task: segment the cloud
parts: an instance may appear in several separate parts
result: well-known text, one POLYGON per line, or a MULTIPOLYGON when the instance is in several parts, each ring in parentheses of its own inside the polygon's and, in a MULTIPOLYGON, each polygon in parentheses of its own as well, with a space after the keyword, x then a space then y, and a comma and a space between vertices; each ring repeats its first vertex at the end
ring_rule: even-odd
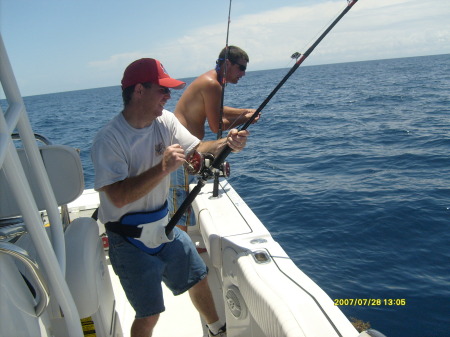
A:
MULTIPOLYGON (((385 58, 424 55, 449 52, 450 30, 450 6, 447 0, 435 1, 431 4, 420 0, 368 0, 358 2, 334 28, 310 56, 311 63, 319 64, 385 58)), ((234 21, 231 35, 233 42, 247 50, 251 59, 250 69, 261 69, 282 67, 289 63, 289 57, 295 51, 304 52, 345 7, 341 2, 332 1, 309 6, 286 7, 266 12, 243 16, 234 21)))
POLYGON ((137 59, 143 57, 144 57, 144 53, 140 52, 131 52, 129 53, 125 53, 121 54, 111 55, 108 59, 95 61, 90 61, 88 64, 89 67, 95 68, 101 70, 109 70, 121 65, 129 63, 128 61, 137 59))
MULTIPOLYGON (((448 0, 435 0, 431 2, 420 0, 362 0, 357 2, 305 61, 305 65, 334 63, 402 57, 450 53, 450 5, 448 0)), ((34 78, 30 77, 32 70, 26 72, 27 81, 21 78, 21 84, 27 92, 41 92, 43 88, 28 89, 33 85, 28 83, 39 83, 48 82, 46 90, 51 92, 101 86, 118 85, 126 66, 136 59, 143 57, 153 57, 161 60, 171 76, 179 78, 193 77, 213 68, 220 50, 225 46, 226 26, 223 21, 216 24, 204 25, 194 29, 166 30, 159 31, 156 39, 145 30, 138 31, 142 35, 125 33, 127 39, 125 44, 122 36, 109 41, 106 46, 120 45, 122 52, 101 58, 92 51, 93 58, 90 62, 85 59, 92 54, 86 53, 75 59, 73 69, 57 70, 63 66, 53 62, 51 71, 43 68, 34 78), (66 74, 61 78, 55 75, 56 79, 47 80, 47 73, 66 74), (138 46, 134 50, 128 46, 138 46), (67 76, 69 70, 73 72, 67 76)), ((229 35, 229 44, 241 47, 248 52, 250 58, 249 71, 256 70, 291 67, 294 61, 289 57, 295 52, 304 52, 333 20, 339 15, 346 5, 344 0, 323 2, 308 2, 308 5, 288 6, 244 15, 232 14, 229 35)), ((23 60, 24 64, 19 69, 27 69, 27 60, 23 60)), ((98 48, 102 54, 106 52, 106 48, 98 48)), ((118 50, 115 46, 109 50, 118 50)))
MULTIPOLYGON (((358 2, 336 26, 309 57, 305 64, 318 64, 436 54, 449 52, 450 32, 449 16, 450 10, 447 0, 433 1, 433 4, 419 0, 367 0, 358 2)), ((250 70, 254 70, 287 67, 291 66, 290 54, 297 51, 304 52, 345 7, 342 1, 329 1, 306 6, 291 6, 232 18, 229 35, 229 44, 240 46, 250 54, 250 70)), ((156 49, 111 56, 108 60, 93 62, 96 67, 112 67, 120 65, 121 69, 134 59, 148 55, 161 59, 172 76, 181 77, 195 76, 214 67, 215 59, 225 44, 226 32, 222 22, 185 32, 182 36, 164 43, 156 49)))

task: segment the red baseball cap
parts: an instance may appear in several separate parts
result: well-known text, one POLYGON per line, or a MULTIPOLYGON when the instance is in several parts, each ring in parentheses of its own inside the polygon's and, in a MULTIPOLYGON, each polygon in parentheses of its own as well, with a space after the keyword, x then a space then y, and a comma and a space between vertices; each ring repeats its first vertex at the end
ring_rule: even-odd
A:
POLYGON ((122 86, 122 90, 133 85, 140 83, 145 83, 149 82, 158 84, 165 87, 176 89, 183 89, 186 83, 172 78, 168 74, 163 66, 158 60, 150 58, 143 58, 133 62, 125 69, 122 81, 121 82, 122 86))

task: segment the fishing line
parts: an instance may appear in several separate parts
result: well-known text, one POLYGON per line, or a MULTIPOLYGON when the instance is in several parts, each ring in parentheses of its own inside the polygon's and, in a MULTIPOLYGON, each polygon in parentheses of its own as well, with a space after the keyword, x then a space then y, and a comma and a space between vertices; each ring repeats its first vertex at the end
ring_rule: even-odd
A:
POLYGON ((246 114, 246 110, 245 110, 236 118, 235 119, 226 130, 230 130, 231 129, 235 126, 237 125, 238 127, 244 123, 242 123, 238 124, 238 120, 245 114, 246 114))
MULTIPOLYGON (((184 213, 194 200, 208 180, 214 176, 224 162, 226 158, 233 150, 227 145, 225 147, 214 160, 210 166, 208 167, 201 173, 197 184, 189 194, 167 225, 165 231, 167 236, 173 229, 181 218, 184 213)), ((314 43, 310 46, 306 52, 300 55, 294 65, 285 76, 277 85, 268 96, 256 110, 249 120, 239 129, 239 131, 246 130, 250 124, 251 125, 254 120, 277 92, 310 54, 339 21, 342 19, 358 0, 347 0, 347 6, 341 13, 325 30, 314 43)))

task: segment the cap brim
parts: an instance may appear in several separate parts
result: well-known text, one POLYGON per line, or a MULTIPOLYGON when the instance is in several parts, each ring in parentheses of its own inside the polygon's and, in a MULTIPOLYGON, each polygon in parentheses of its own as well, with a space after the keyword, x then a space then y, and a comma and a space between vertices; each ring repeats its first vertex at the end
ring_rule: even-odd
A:
POLYGON ((172 78, 162 78, 164 79, 159 79, 159 85, 169 88, 176 89, 182 89, 185 87, 186 83, 182 81, 177 80, 172 78))

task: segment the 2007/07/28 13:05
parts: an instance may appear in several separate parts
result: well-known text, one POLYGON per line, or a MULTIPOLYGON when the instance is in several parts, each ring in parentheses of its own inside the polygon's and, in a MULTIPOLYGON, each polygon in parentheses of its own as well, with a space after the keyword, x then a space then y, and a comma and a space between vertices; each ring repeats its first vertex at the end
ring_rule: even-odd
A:
POLYGON ((334 299, 334 305, 337 306, 406 306, 406 299, 380 299, 358 298, 360 299, 352 298, 348 298, 346 299, 334 299))

